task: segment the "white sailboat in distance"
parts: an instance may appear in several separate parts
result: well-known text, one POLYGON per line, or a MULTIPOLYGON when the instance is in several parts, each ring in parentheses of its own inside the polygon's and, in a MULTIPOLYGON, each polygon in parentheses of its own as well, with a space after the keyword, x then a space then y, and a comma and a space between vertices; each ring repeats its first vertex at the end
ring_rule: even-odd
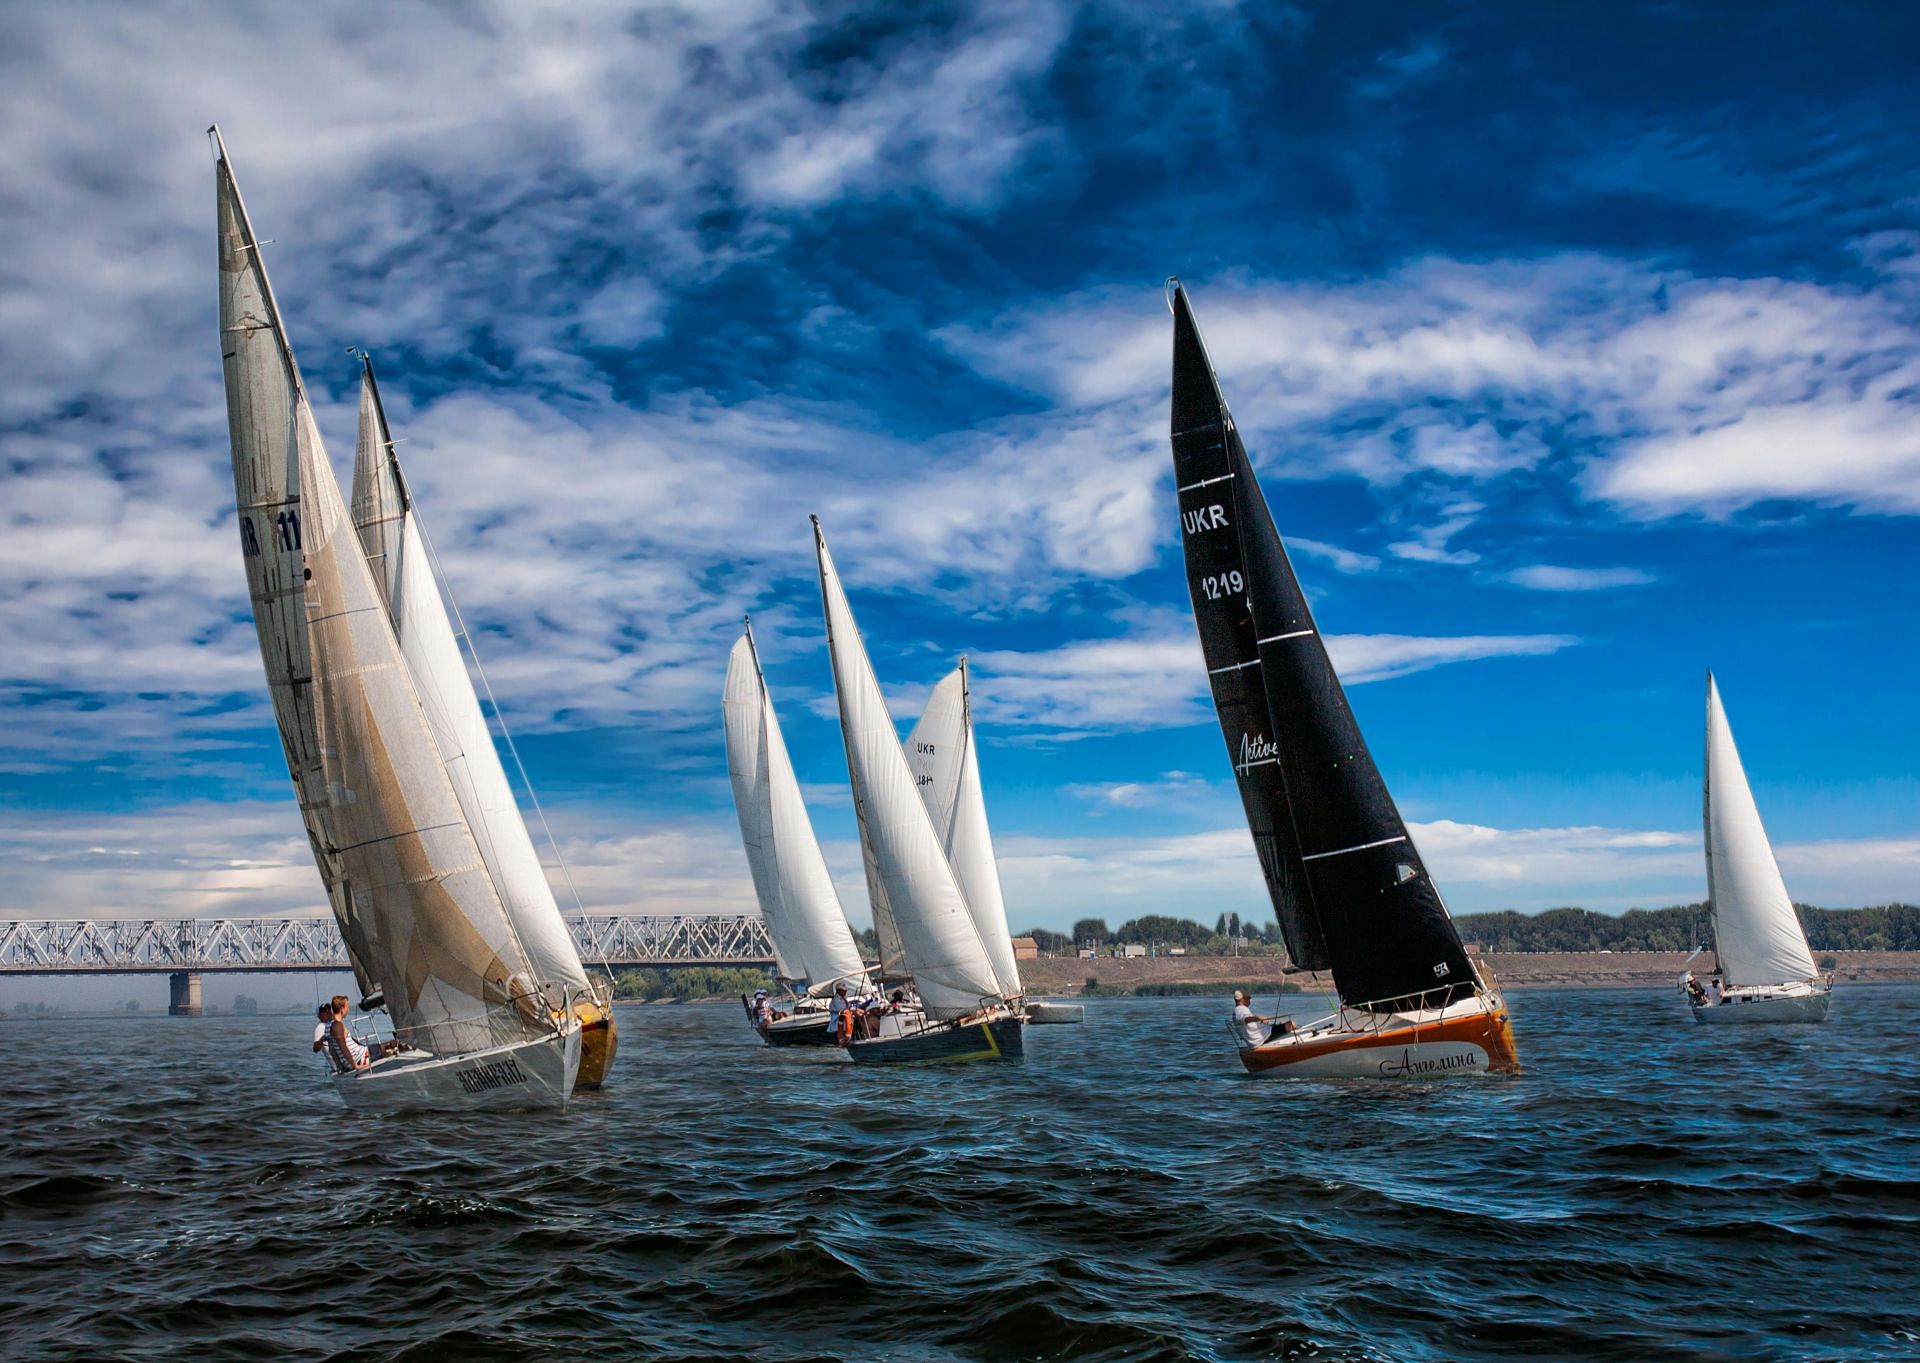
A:
POLYGON ((1703 810, 1709 902, 1721 987, 1718 998, 1686 981, 1691 1016, 1701 1023, 1824 1022, 1830 1007, 1833 978, 1818 972, 1764 829, 1712 673, 1707 674, 1706 753, 1703 810))
POLYGON ((722 704, 729 773, 745 850, 756 893, 774 947, 778 974, 795 988, 797 998, 787 1012, 759 1033, 773 1047, 833 1045, 827 1000, 838 983, 865 994, 868 984, 865 966, 814 833, 765 682, 749 621, 730 654, 722 704))
POLYGON ((926 1013, 908 1018, 889 1013, 878 1037, 854 1040, 848 1048, 855 1060, 925 1064, 997 1059, 1022 1054, 1020 999, 1008 996, 917 785, 816 517, 813 523, 831 660, 859 832, 876 901, 884 897, 899 938, 902 957, 926 1013))
POLYGON ((581 1053, 581 1024, 542 993, 537 971, 491 876, 450 780, 381 590, 368 564, 324 448, 218 129, 210 129, 216 154, 220 334, 243 562, 277 727, 317 864, 366 1004, 387 1009, 402 1047, 365 1067, 342 1070, 331 1082, 351 1108, 500 1111, 565 1105, 575 1084, 581 1053))

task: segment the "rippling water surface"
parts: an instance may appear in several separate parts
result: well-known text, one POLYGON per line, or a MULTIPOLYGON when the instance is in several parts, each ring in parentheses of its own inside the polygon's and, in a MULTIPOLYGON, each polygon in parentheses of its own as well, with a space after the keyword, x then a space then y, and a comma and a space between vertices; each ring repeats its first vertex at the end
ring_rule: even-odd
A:
POLYGON ((316 1074, 303 1017, 0 1023, 0 1354, 7 1358, 542 1359, 1811 1359, 1920 1357, 1920 988, 1843 988, 1827 1027, 1698 1028, 1671 992, 1518 993, 1513 1002, 1525 1076, 1393 1083, 1243 1078, 1224 1035, 1222 1000, 1091 1001, 1086 1026, 1031 1028, 1024 1063, 909 1072, 804 1061, 761 1049, 733 1007, 623 1008, 616 1084, 557 1117, 454 1121, 349 1117, 316 1074))

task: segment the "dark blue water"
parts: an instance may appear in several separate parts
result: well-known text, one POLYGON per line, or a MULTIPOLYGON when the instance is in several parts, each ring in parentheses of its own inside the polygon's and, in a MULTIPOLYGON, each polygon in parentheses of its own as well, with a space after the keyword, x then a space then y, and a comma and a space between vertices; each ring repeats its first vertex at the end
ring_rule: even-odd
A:
POLYGON ((732 1007, 626 1008, 616 1086, 560 1117, 466 1122, 348 1117, 313 1071, 305 1018, 0 1022, 0 1348, 5 1359, 1478 1359, 1483 1358, 1832 1359, 1920 1357, 1920 988, 1842 988, 1829 1026, 1744 1031, 1694 1026, 1671 991, 1516 995, 1523 1078, 1394 1083, 1250 1080, 1239 1075, 1212 1000, 1094 1000, 1085 1026, 1031 1029, 1024 1063, 911 1072, 808 1063, 760 1049, 732 1007))

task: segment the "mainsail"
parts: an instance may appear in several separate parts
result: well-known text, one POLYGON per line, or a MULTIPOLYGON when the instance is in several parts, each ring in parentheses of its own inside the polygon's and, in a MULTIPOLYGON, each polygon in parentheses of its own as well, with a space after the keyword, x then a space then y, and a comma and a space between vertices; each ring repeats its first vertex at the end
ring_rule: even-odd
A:
POLYGON ((1703 806, 1707 875, 1718 968, 1729 985, 1766 985, 1816 979, 1817 970, 1764 829, 1712 673, 1707 674, 1706 759, 1703 806))
POLYGON ((434 1053, 463 1052, 550 1033, 551 1025, 536 1000, 529 965, 449 784, 383 601, 355 536, 272 298, 259 248, 216 132, 221 329, 241 540, 259 636, 289 765, 322 874, 363 985, 382 987, 399 1035, 434 1053))
POLYGON ((1002 889, 987 818, 972 725, 967 667, 965 659, 937 685, 905 746, 909 765, 990 958, 1003 996, 1014 997, 1024 992, 1012 948, 1002 889))
POLYGON ((814 529, 831 658, 857 818, 871 886, 883 896, 899 938, 903 961, 931 1018, 961 1017, 1003 996, 992 963, 909 768, 894 723, 865 650, 817 520, 814 529))
POLYGON ((834 983, 863 977, 865 968, 813 830, 769 695, 749 627, 730 653, 723 703, 728 766, 744 844, 757 895, 774 946, 781 976, 815 994, 830 991, 834 983))
POLYGON ((1350 1006, 1383 1005, 1420 994, 1430 1005, 1472 993, 1476 977, 1460 939, 1365 744, 1277 532, 1203 345, 1185 290, 1172 281, 1169 300, 1175 317, 1170 430, 1191 599, 1213 693, 1261 864, 1289 951, 1298 966, 1331 970, 1342 1000, 1350 1006))
POLYGON ((361 405, 353 484, 353 517, 369 566, 383 595, 443 766, 488 871, 539 982, 554 1008, 565 1008, 568 998, 592 991, 509 783, 455 635, 386 418, 370 360, 363 357, 361 405))

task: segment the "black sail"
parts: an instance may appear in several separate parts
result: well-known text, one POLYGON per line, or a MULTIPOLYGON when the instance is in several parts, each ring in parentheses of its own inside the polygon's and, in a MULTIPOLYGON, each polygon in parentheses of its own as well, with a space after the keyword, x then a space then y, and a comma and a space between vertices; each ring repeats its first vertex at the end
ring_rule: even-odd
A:
POLYGON ((1461 941, 1365 745, 1217 384, 1184 289, 1172 284, 1174 320, 1172 438, 1188 581, 1213 693, 1271 897, 1295 964, 1331 971, 1342 1000, 1350 1006, 1388 1005, 1418 994, 1431 1006, 1471 993, 1476 979, 1461 941))

